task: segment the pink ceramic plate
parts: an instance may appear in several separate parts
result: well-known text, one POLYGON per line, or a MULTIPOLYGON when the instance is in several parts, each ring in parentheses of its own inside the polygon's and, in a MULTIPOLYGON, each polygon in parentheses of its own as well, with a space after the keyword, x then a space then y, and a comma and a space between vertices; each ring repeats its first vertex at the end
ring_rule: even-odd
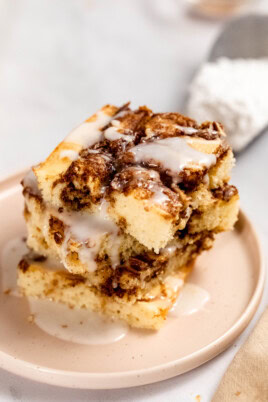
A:
MULTIPOLYGON (((0 293, 0 367, 28 378, 50 384, 76 388, 101 389, 126 387, 152 383, 172 377, 197 367, 225 350, 245 328, 252 318, 260 301, 264 282, 264 270, 259 243, 255 231, 245 214, 241 212, 236 229, 232 232, 219 235, 213 249, 201 256, 198 260, 194 271, 189 279, 190 283, 196 284, 209 292, 210 298, 204 308, 194 314, 175 317, 170 316, 162 330, 157 333, 146 331, 130 330, 124 339, 111 344, 92 346, 77 344, 63 341, 48 335, 26 319, 29 314, 27 300, 0 293)), ((23 201, 19 183, 23 174, 19 174, 1 183, 0 188, 0 253, 11 238, 25 235, 25 227, 22 215, 23 201)))

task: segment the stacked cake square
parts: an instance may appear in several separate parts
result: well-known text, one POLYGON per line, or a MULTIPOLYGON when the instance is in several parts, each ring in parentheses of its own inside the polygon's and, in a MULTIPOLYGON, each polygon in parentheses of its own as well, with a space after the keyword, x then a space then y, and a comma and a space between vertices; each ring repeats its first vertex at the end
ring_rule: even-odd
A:
POLYGON ((18 284, 23 294, 68 304, 72 308, 83 308, 127 321, 133 327, 159 329, 163 324, 199 254, 212 247, 215 235, 220 232, 232 229, 237 219, 239 200, 237 189, 228 183, 235 159, 220 123, 206 122, 200 125, 196 121, 176 113, 154 113, 145 106, 133 111, 127 104, 119 108, 108 104, 70 133, 57 147, 44 162, 33 168, 22 181, 25 204, 24 214, 28 232, 27 242, 30 252, 20 262, 18 272, 18 284))

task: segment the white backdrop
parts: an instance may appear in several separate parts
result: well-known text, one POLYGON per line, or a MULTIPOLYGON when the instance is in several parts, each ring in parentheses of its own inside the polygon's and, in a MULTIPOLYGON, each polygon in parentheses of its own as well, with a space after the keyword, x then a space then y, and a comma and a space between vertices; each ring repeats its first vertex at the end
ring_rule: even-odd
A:
MULTIPOLYGON (((205 60, 211 46, 222 26, 222 22, 194 17, 188 13, 183 0, 13 0, 0 0, 0 137, 1 143, 0 178, 37 162, 44 158, 53 148, 72 128, 105 103, 119 104, 131 100, 134 106, 146 104, 158 111, 182 111, 188 83, 201 62, 205 60)), ((128 390, 100 391, 88 391, 70 390, 34 383, 0 370, 0 402, 21 401, 26 402, 41 401, 180 401, 195 401, 195 395, 201 395, 201 402, 209 401, 222 375, 239 347, 248 334, 268 300, 266 289, 262 304, 251 325, 237 341, 226 352, 201 367, 179 377, 156 384, 128 390)), ((240 190, 243 207, 257 225, 265 246, 268 242, 267 207, 268 135, 260 139, 238 157, 233 180, 240 190)), ((258 11, 268 11, 268 6, 263 2, 258 5, 258 11)))

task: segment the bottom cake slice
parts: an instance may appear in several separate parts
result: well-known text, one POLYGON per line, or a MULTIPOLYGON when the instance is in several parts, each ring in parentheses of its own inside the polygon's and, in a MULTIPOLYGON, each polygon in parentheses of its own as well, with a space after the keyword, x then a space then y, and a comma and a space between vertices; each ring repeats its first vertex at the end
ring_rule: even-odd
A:
POLYGON ((63 265, 56 261, 39 255, 30 251, 20 262, 18 268, 18 285, 22 294, 27 297, 46 298, 56 302, 64 303, 71 308, 81 308, 101 313, 112 318, 125 320, 131 327, 159 330, 162 326, 167 316, 168 312, 175 302, 182 287, 194 264, 193 259, 188 265, 181 268, 175 273, 167 276, 161 284, 157 284, 141 297, 125 299, 121 299, 117 297, 108 296, 95 286, 92 286, 86 278, 80 275, 72 274, 65 270, 63 265))

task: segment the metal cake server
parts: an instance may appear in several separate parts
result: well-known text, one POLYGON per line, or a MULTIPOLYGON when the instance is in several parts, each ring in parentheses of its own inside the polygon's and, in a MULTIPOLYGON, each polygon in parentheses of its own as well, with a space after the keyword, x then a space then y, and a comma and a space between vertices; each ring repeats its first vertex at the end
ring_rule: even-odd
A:
POLYGON ((212 48, 209 57, 209 61, 214 61, 220 57, 225 57, 233 59, 236 58, 255 58, 268 57, 268 15, 250 14, 230 21, 223 29, 212 48))

